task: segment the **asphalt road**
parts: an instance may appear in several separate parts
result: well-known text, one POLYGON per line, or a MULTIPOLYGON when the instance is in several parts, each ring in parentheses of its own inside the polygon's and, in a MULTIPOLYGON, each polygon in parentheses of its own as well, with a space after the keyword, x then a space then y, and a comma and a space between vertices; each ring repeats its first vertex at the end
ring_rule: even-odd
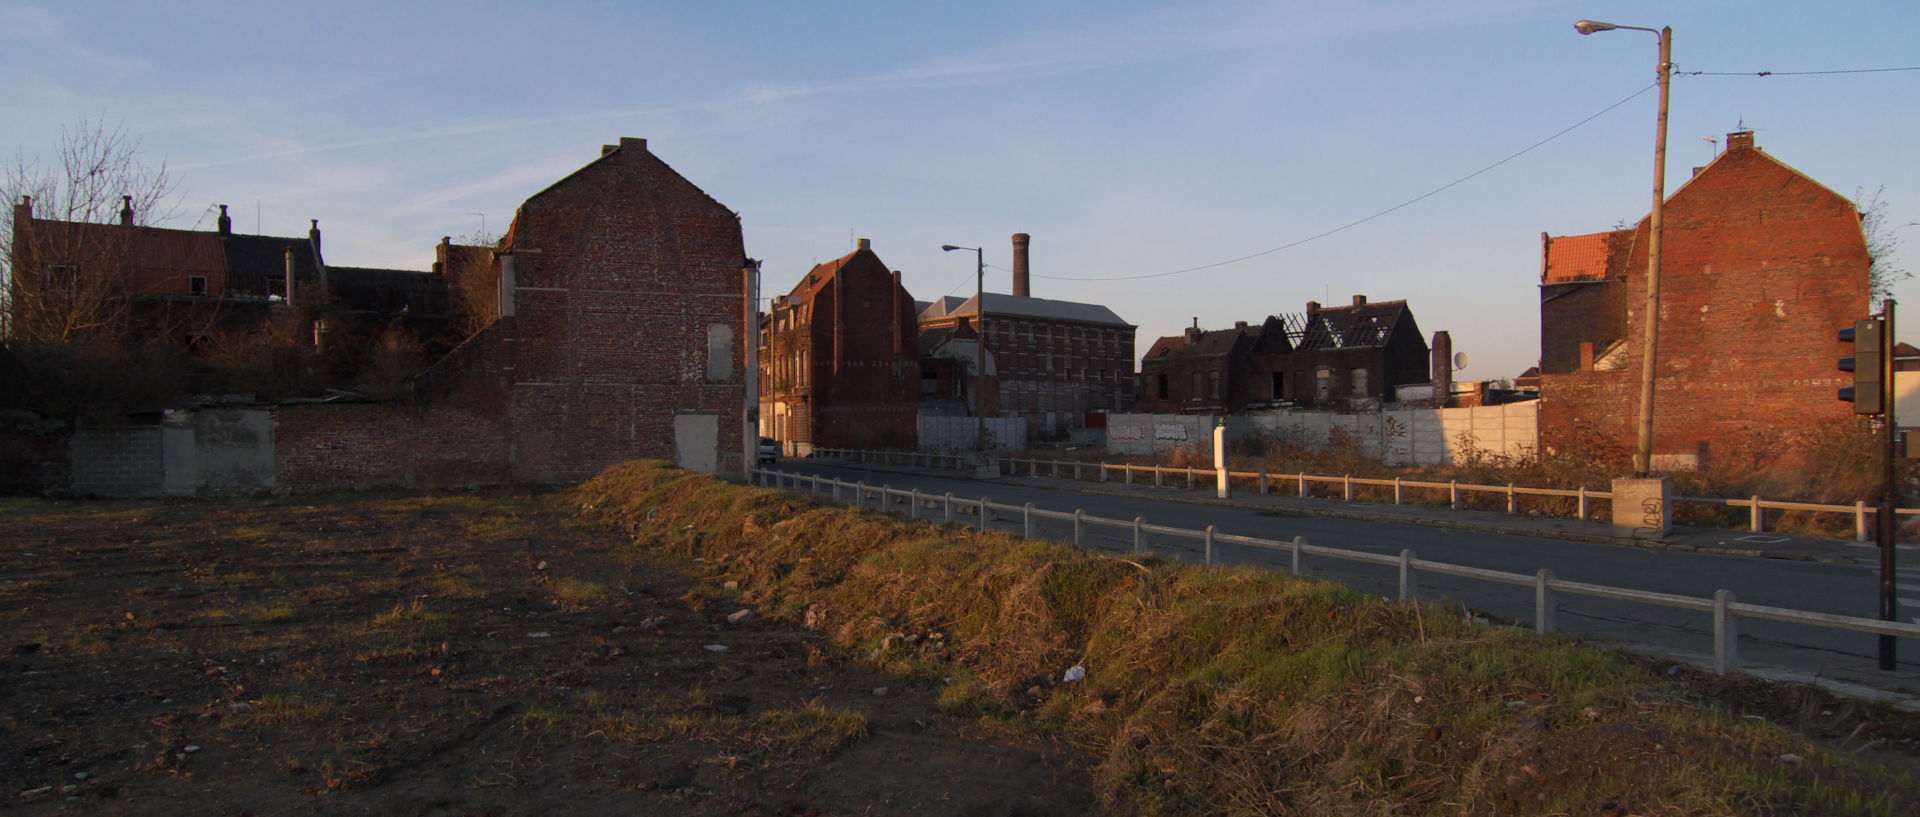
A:
MULTIPOLYGON (((1396 523, 1312 516, 1041 487, 1013 479, 978 481, 934 474, 874 470, 859 466, 790 460, 775 466, 778 470, 868 483, 1017 505, 1028 502, 1041 509, 1128 520, 1142 516, 1148 523, 1197 530, 1213 524, 1218 532, 1285 541, 1301 535, 1309 544, 1391 555, 1412 548, 1421 559, 1528 574, 1548 567, 1558 579, 1709 598, 1719 589, 1732 590, 1740 602, 1867 617, 1877 617, 1878 572, 1872 567, 1660 550, 1396 523)), ((1876 666, 1878 636, 1742 617, 1739 624, 1738 658, 1742 667, 1920 694, 1920 640, 1900 639, 1898 670, 1883 673, 1876 666)), ((1562 594, 1557 615, 1558 630, 1706 665, 1713 651, 1710 613, 1562 594)), ((1533 589, 1423 572, 1418 579, 1420 598, 1456 600, 1475 614, 1532 625, 1533 589)), ((1306 573, 1391 597, 1398 593, 1397 569, 1323 557, 1305 559, 1306 573)), ((1286 571, 1291 556, 1250 546, 1216 542, 1216 561, 1226 564, 1259 564, 1286 571)), ((1169 557, 1201 561, 1200 540, 1154 535, 1147 547, 1169 557)), ((1131 531, 1090 525, 1085 530, 1086 544, 1120 552, 1132 549, 1131 531)), ((1036 535, 1065 541, 1072 537, 1070 521, 1037 520, 1036 535)), ((1019 519, 998 521, 996 529, 1019 530, 1019 519)), ((1920 570, 1909 569, 1903 583, 1920 583, 1920 570)))

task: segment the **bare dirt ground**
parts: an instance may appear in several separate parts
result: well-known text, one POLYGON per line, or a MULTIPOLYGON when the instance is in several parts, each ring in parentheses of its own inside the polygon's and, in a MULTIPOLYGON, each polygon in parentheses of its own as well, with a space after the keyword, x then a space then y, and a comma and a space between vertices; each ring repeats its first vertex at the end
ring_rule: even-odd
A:
POLYGON ((761 616, 728 622, 742 606, 680 565, 641 551, 616 532, 577 522, 556 495, 504 491, 463 494, 368 494, 215 502, 0 502, 0 812, 24 814, 335 814, 501 815, 543 812, 678 815, 1069 815, 1096 811, 1079 754, 1043 740, 956 721, 935 711, 939 688, 883 675, 792 622, 761 616))

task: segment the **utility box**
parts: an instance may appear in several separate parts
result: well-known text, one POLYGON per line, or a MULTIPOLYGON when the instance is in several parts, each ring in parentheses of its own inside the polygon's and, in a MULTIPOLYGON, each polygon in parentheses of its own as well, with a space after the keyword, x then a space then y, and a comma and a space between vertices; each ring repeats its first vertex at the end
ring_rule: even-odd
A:
POLYGON ((1621 478, 1613 480, 1611 486, 1613 527, 1612 536, 1617 541, 1634 541, 1657 540, 1665 537, 1671 530, 1671 479, 1664 477, 1651 478, 1621 478))

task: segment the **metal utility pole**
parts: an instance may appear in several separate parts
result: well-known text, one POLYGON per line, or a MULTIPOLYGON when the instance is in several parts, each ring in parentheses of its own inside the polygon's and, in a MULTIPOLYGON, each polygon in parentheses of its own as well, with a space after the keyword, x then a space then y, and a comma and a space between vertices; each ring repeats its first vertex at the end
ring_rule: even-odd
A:
POLYGON ((942 251, 969 250, 976 252, 976 306, 975 325, 977 337, 973 402, 976 421, 976 431, 975 450, 987 450, 987 435, 985 425, 984 405, 986 374, 985 367, 987 335, 985 329, 986 313, 984 299, 984 259, 983 248, 977 247, 971 248, 955 245, 942 245, 942 251))
POLYGON ((760 261, 748 258, 743 268, 744 397, 742 434, 743 478, 748 484, 752 484, 751 471, 759 465, 758 455, 759 371, 759 315, 758 310, 760 261))

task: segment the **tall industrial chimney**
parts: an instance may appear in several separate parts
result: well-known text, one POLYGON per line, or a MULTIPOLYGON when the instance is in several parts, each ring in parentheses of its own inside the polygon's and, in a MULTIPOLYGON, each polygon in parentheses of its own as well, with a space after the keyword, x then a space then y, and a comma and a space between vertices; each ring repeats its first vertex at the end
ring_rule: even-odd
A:
POLYGON ((1012 295, 1025 297, 1030 296, 1029 255, 1030 234, 1024 233, 1016 233, 1012 235, 1013 253, 1013 274, 1012 295))

